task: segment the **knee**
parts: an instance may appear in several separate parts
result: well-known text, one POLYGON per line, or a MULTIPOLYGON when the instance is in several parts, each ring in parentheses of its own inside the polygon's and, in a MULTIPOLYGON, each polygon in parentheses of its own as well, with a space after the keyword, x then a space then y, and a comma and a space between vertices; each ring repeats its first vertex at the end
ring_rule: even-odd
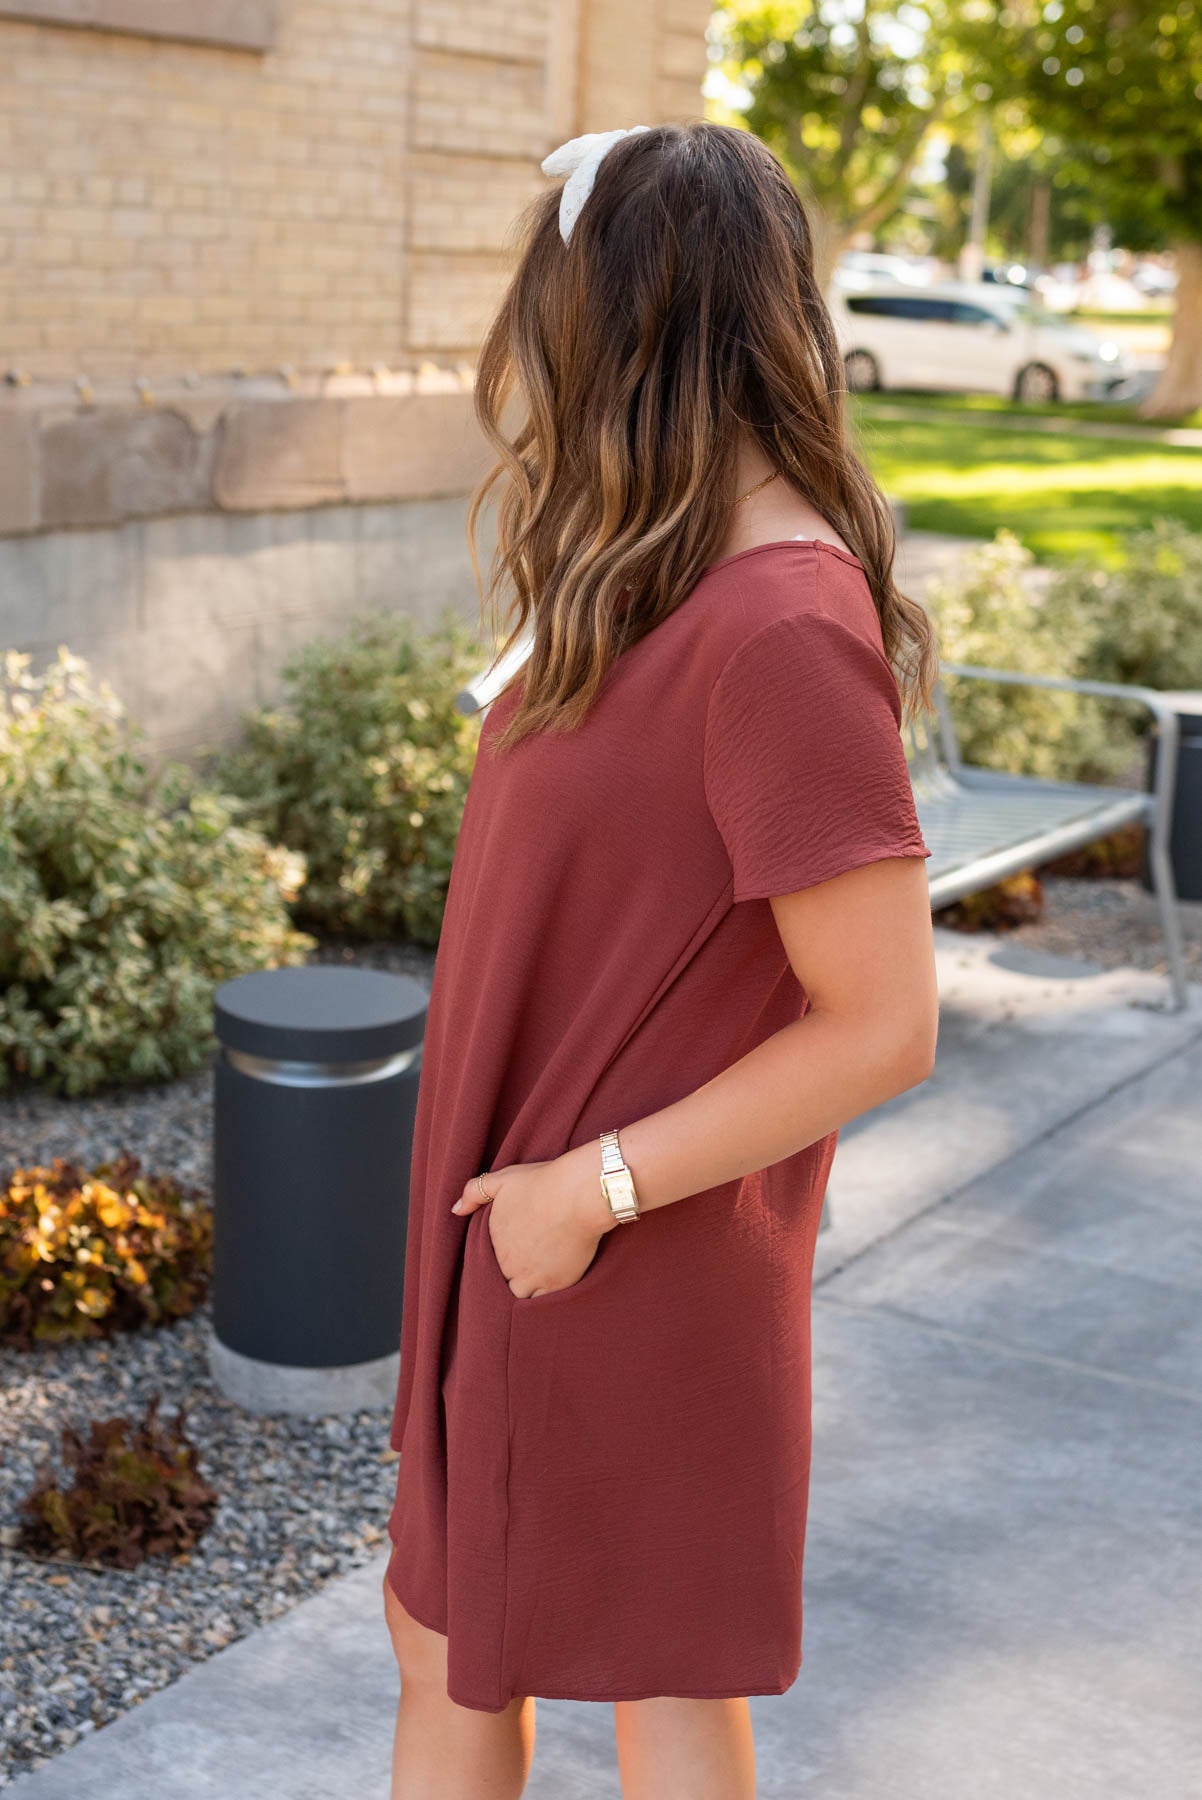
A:
POLYGON ((395 1657, 399 1668, 403 1690, 433 1689, 445 1696, 447 1671, 446 1638, 412 1618, 397 1596, 386 1573, 383 1584, 385 1616, 395 1657))

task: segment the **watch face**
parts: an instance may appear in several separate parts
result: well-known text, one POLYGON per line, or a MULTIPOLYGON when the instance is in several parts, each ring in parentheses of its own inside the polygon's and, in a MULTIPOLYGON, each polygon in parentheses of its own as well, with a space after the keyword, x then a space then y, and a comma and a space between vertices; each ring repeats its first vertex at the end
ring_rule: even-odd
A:
POLYGON ((633 1181, 629 1173, 622 1171, 603 1176, 603 1185, 606 1196, 611 1208, 628 1208, 635 1204, 633 1181))

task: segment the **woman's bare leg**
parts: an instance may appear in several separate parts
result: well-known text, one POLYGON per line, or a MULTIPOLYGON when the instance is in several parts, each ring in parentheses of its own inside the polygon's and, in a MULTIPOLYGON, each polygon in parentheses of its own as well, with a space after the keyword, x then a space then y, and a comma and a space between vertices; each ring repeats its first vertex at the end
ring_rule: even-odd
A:
POLYGON ((699 1700, 665 1697, 615 1704, 615 1732, 623 1800, 754 1800, 756 1783, 754 1748, 749 1707, 746 1699, 699 1700))
POLYGON ((447 1638, 413 1621, 385 1579, 385 1612, 401 1676, 401 1694, 395 1731, 391 1800, 520 1800, 528 1775, 534 1747, 535 1700, 517 1698, 502 1712, 496 1714, 459 1706, 446 1695, 447 1638))

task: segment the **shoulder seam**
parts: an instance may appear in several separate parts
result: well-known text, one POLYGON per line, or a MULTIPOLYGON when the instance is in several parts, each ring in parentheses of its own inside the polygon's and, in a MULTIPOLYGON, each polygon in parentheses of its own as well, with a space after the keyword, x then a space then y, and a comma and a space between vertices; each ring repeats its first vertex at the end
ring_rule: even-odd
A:
POLYGON ((728 670, 742 654, 758 642, 761 638, 779 627, 819 621, 863 646, 882 654, 876 645, 868 643, 858 631, 833 613, 799 612, 783 614, 759 626, 732 649, 723 662, 712 684, 710 696, 711 701, 728 670))

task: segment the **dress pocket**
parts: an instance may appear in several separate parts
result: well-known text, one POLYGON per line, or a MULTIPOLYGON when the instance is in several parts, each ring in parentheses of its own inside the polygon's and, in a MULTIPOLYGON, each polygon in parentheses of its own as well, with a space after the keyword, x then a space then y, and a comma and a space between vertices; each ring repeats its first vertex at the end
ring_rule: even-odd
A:
POLYGON ((499 1263, 488 1227, 487 1208, 482 1207, 472 1214, 468 1230, 475 1228, 482 1235, 481 1256, 491 1269, 494 1281, 513 1305, 524 1311, 570 1302, 592 1288, 608 1267, 617 1232, 607 1232, 599 1240, 592 1260, 577 1280, 567 1286, 541 1294, 523 1297, 514 1294, 499 1263))

